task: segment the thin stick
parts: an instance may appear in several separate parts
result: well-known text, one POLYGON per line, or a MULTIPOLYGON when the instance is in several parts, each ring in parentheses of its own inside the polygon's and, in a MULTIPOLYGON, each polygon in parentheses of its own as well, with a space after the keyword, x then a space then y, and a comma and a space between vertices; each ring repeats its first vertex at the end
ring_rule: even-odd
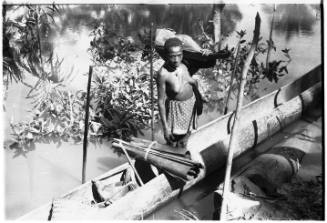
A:
POLYGON ((90 95, 90 91, 92 75, 93 67, 91 66, 89 66, 89 71, 87 89, 87 94, 85 110, 85 115, 84 130, 83 149, 83 156, 82 175, 82 183, 86 182, 85 181, 85 176, 87 157, 87 153, 88 135, 88 129, 89 125, 88 123, 89 117, 89 113, 90 95))
POLYGON ((153 23, 151 23, 150 30, 150 65, 150 82, 151 100, 151 138, 153 142, 154 140, 154 107, 153 84, 153 40, 152 42, 153 34, 153 23))
POLYGON ((233 81, 236 71, 237 65, 237 61, 240 47, 240 43, 241 39, 240 39, 237 45, 236 58, 235 56, 234 65, 233 72, 232 72, 230 80, 230 86, 226 100, 225 105, 224 111, 224 115, 226 115, 228 111, 228 104, 232 88, 233 81))
POLYGON ((273 12, 273 16, 271 22, 271 27, 269 35, 269 41, 267 53, 266 62, 266 71, 269 72, 269 63, 271 51, 272 39, 272 35, 274 22, 274 18, 276 9, 276 5, 274 4, 273 12))
POLYGON ((235 136, 238 129, 238 125, 239 125, 238 121, 239 115, 243 101, 244 88, 246 83, 246 78, 249 67, 255 52, 256 47, 259 39, 260 30, 260 26, 261 20, 258 12, 255 19, 255 26, 253 39, 251 47, 248 55, 244 64, 242 72, 242 77, 238 97, 237 105, 235 115, 235 119, 231 134, 229 145, 229 149, 228 153, 226 170, 224 184, 222 204, 221 208, 220 217, 221 221, 227 220, 227 210, 228 194, 230 191, 230 179, 232 163, 234 149, 237 145, 237 139, 235 136))
POLYGON ((73 107, 72 98, 73 96, 69 90, 68 92, 68 96, 70 108, 70 126, 72 126, 74 122, 73 111, 73 107))
POLYGON ((122 144, 120 140, 120 146, 119 146, 123 151, 126 156, 127 159, 130 166, 138 179, 142 187, 144 184, 139 174, 138 175, 138 171, 135 168, 129 155, 125 148, 122 144))
MULTIPOLYGON (((38 14, 36 18, 37 32, 37 36, 39 48, 40 60, 42 68, 43 71, 43 62, 42 55, 41 42, 41 38, 39 26, 39 20, 40 10, 40 6, 38 6, 37 9, 39 14, 38 14)), ((44 75, 43 73, 42 73, 42 78, 44 78, 43 74, 44 75)))

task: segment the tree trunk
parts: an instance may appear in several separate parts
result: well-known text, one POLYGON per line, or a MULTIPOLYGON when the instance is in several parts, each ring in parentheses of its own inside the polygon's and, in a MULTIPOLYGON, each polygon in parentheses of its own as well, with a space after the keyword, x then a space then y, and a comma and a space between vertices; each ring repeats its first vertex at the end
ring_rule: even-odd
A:
POLYGON ((221 46, 222 30, 221 32, 222 18, 222 11, 225 5, 226 4, 215 4, 213 8, 213 22, 214 34, 215 52, 217 52, 220 50, 221 46))

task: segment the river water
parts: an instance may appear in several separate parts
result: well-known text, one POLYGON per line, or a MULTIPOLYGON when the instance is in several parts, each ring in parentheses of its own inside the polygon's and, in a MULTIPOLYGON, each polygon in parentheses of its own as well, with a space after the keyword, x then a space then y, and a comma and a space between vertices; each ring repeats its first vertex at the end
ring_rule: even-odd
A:
MULTIPOLYGON (((31 114, 27 111, 31 108, 30 102, 25 97, 28 91, 27 87, 21 84, 13 83, 9 87, 4 105, 6 110, 4 114, 5 127, 4 131, 5 189, 5 211, 6 219, 14 219, 66 192, 81 183, 82 149, 82 144, 76 145, 66 143, 59 145, 54 143, 44 144, 37 144, 34 150, 26 152, 11 150, 7 147, 10 142, 10 134, 9 121, 15 122, 29 119, 31 114)), ((289 74, 284 77, 276 84, 263 80, 259 89, 259 95, 264 95, 294 80, 321 63, 321 23, 319 11, 316 6, 312 7, 307 5, 278 5, 275 17, 275 23, 273 37, 276 47, 280 50, 289 47, 292 61, 288 68, 289 74)), ((79 89, 86 89, 86 76, 81 74, 86 74, 91 61, 87 50, 90 41, 89 28, 82 24, 65 32, 56 39, 56 50, 60 56, 65 57, 62 68, 68 71, 73 64, 76 76, 72 83, 72 88, 79 89)), ((86 179, 90 179, 126 161, 124 157, 118 155, 111 150, 109 142, 98 145, 89 145, 86 179)), ((236 7, 237 14, 241 14, 235 23, 234 29, 238 31, 242 29, 247 29, 247 38, 251 40, 255 14, 259 12, 262 20, 261 27, 261 35, 264 39, 268 38, 272 13, 272 5, 251 5, 243 4, 236 7)), ((175 207, 183 207, 182 201, 188 203, 193 200, 186 197, 187 201, 180 200, 172 204, 170 210, 165 209, 156 215, 152 215, 151 218, 158 219, 172 218, 169 212, 175 207)), ((176 6, 160 6, 158 9, 151 9, 149 13, 154 15, 155 10, 160 11, 160 7, 170 7, 171 11, 178 14, 172 14, 171 17, 176 16, 174 22, 165 26, 173 24, 177 26, 181 20, 186 27, 188 16, 186 22, 178 17, 185 9, 176 10, 176 6)), ((220 115, 214 112, 205 114, 200 117, 200 124, 206 123, 220 115)), ((204 219, 210 219, 209 214, 210 207, 201 206, 202 202, 197 205, 197 212, 203 212, 204 219)), ((231 46, 236 43, 235 32, 231 32, 228 42, 231 46)), ((171 27, 177 30, 187 33, 192 32, 184 27, 171 27)), ((162 140, 161 132, 157 129, 155 135, 157 140, 162 140)), ((210 6, 206 6, 200 17, 209 13, 210 6)), ((33 78, 26 78, 28 83, 34 82, 33 78)), ((162 20, 152 16, 159 24, 162 20)), ((150 135, 147 131, 145 138, 150 135)), ((235 6, 231 7, 227 5, 229 7, 235 10, 235 6)), ((272 59, 280 55, 276 54, 272 59)), ((75 6, 76 11, 79 6, 75 6)), ((203 199, 212 199, 207 197, 203 199)))

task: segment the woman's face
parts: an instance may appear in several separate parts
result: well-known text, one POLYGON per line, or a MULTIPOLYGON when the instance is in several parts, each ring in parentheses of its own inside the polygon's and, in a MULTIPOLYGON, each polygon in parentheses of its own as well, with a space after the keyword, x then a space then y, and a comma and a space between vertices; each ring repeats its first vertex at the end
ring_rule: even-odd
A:
POLYGON ((180 46, 172 46, 174 47, 170 47, 168 51, 168 61, 171 66, 175 68, 176 68, 181 64, 183 57, 182 47, 180 46))

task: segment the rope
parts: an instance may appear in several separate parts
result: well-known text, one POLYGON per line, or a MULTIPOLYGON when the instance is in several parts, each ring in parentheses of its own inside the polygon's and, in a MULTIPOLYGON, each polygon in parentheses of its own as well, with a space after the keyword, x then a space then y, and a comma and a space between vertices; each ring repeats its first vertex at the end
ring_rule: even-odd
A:
POLYGON ((157 143, 156 141, 152 141, 146 149, 144 158, 146 162, 147 160, 148 154, 150 151, 151 149, 152 151, 152 146, 157 143))

